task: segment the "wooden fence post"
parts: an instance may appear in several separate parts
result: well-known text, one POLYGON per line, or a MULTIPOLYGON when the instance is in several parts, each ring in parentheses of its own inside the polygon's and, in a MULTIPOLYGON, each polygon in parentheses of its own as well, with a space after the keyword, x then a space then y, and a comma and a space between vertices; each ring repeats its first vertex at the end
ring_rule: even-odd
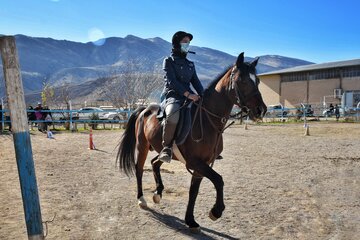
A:
POLYGON ((2 36, 0 39, 0 49, 3 65, 5 84, 11 121, 18 170, 24 209, 28 238, 32 240, 44 239, 41 212, 34 166, 31 142, 25 104, 23 88, 20 71, 17 51, 14 36, 2 36))

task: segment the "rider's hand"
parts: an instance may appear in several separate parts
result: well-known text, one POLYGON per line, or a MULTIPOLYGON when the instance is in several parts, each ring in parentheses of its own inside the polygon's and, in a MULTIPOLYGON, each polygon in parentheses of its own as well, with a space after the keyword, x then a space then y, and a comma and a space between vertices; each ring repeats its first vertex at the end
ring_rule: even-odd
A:
POLYGON ((199 100, 200 98, 200 96, 196 94, 189 94, 188 99, 189 99, 195 102, 199 100))

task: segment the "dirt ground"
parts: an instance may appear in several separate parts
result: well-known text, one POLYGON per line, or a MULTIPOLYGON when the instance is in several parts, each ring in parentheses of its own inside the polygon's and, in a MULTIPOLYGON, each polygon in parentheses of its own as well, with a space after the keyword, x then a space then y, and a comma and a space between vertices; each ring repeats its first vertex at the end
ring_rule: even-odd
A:
MULTIPOLYGON (((164 163, 162 172, 165 188, 161 204, 152 203, 152 191, 155 187, 149 161, 144 174, 144 193, 150 209, 146 211, 137 206, 135 178, 129 178, 115 168, 115 149, 122 132, 118 130, 108 131, 94 131, 94 142, 98 150, 94 151, 88 150, 88 133, 57 133, 54 140, 47 139, 45 135, 36 131, 32 132, 31 137, 40 197, 43 222, 54 219, 48 226, 48 239, 308 239, 360 239, 360 124, 342 123, 310 123, 310 136, 305 136, 302 124, 250 125, 248 131, 239 125, 227 129, 224 135, 224 143, 223 160, 216 161, 214 169, 222 175, 225 183, 224 192, 226 208, 222 218, 214 222, 208 218, 208 213, 215 201, 215 189, 209 180, 203 180, 195 209, 195 218, 201 226, 202 231, 199 235, 190 233, 183 221, 187 204, 190 175, 180 162, 164 163)), ((14 155, 12 136, 0 134, 0 239, 27 239, 16 162, 14 155)))

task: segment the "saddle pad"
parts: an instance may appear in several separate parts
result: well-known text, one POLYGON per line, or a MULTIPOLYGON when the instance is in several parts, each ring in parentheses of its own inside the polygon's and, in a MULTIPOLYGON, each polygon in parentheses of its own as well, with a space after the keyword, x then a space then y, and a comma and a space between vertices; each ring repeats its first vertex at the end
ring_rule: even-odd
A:
POLYGON ((188 106, 182 109, 181 108, 179 123, 178 121, 177 130, 175 136, 175 144, 179 145, 183 144, 190 131, 192 122, 191 115, 191 111, 192 101, 188 106))

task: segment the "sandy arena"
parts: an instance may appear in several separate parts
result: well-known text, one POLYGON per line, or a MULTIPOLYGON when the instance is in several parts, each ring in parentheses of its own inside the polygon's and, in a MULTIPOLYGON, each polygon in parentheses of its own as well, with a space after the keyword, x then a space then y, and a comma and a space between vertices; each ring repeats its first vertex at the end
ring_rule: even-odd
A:
MULTIPOLYGON (((115 168, 115 149, 123 131, 116 130, 94 131, 94 142, 98 150, 88 150, 89 133, 57 133, 54 140, 47 139, 45 135, 37 131, 33 131, 31 137, 41 204, 43 221, 54 221, 47 224, 48 234, 47 239, 225 239, 360 239, 360 124, 342 123, 310 123, 310 136, 304 136, 303 124, 261 125, 250 125, 248 131, 239 125, 227 129, 224 135, 224 143, 223 160, 216 161, 214 169, 222 175, 225 183, 224 192, 226 208, 222 218, 214 222, 208 218, 208 213, 215 201, 215 189, 207 178, 202 183, 195 210, 195 219, 201 226, 202 232, 198 234, 191 234, 184 223, 184 218, 188 197, 190 175, 181 163, 175 162, 163 165, 162 173, 165 189, 161 204, 152 203, 152 192, 155 186, 149 160, 146 164, 143 182, 145 197, 151 210, 138 209, 136 197, 136 179, 127 177, 115 168)), ((12 135, 0 135, 0 239, 27 239, 18 175, 12 139, 12 135)), ((151 153, 148 160, 155 154, 151 153)))

